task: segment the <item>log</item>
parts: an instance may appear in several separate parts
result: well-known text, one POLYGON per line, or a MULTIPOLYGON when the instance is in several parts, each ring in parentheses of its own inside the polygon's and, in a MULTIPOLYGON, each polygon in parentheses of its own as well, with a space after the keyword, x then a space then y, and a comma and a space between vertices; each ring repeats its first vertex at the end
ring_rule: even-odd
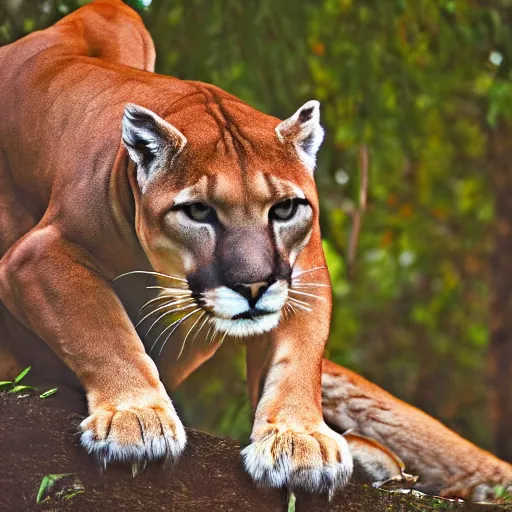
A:
MULTIPOLYGON (((78 425, 82 418, 79 414, 52 407, 52 398, 42 399, 37 397, 3 392, 0 396, 0 507, 1 512, 38 511, 45 510, 111 512, 162 510, 177 512, 210 511, 287 511, 287 491, 257 488, 243 470, 238 442, 191 429, 187 429, 188 441, 186 452, 177 463, 153 463, 134 477, 129 465, 111 465, 104 472, 79 444, 78 425), (50 493, 39 505, 35 502, 44 476, 69 474, 55 484, 54 492, 64 481, 68 487, 68 497, 50 493)), ((420 510, 439 510, 439 503, 434 500, 386 492, 354 481, 341 491, 330 501, 325 497, 317 497, 299 493, 296 502, 296 512, 317 511, 369 512, 420 510)), ((492 510, 485 506, 445 502, 445 508, 469 511, 492 510)))

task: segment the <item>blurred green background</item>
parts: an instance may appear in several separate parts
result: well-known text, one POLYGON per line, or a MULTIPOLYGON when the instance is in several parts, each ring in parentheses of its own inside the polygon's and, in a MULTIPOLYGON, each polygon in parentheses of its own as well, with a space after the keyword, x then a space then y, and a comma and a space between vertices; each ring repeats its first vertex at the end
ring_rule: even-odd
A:
MULTIPOLYGON (((506 247, 512 221, 508 198, 512 195, 510 132, 512 89, 510 71, 512 52, 512 0, 253 0, 133 0, 128 2, 141 12, 157 46, 157 72, 214 83, 265 112, 285 119, 308 99, 320 99, 327 137, 320 155, 316 178, 322 205, 322 227, 335 301, 328 357, 374 381, 397 396, 427 411, 475 442, 511 460, 512 405, 507 383, 512 381, 512 324, 507 282, 512 285, 512 268, 506 247), (350 255, 349 242, 354 216, 358 214, 363 156, 369 159, 369 195, 354 259, 350 255)), ((244 381, 244 356, 242 346, 227 346, 186 384, 177 396, 186 424, 216 433, 247 438, 251 426, 244 381)), ((2 0, 0 7, 0 41, 3 45, 33 30, 43 28, 87 1, 65 0, 2 0)))

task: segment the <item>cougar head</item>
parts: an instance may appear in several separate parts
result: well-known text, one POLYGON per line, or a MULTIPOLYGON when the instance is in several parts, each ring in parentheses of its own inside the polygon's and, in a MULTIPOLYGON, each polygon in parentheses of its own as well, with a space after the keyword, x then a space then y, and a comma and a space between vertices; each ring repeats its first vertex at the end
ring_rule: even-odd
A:
POLYGON ((313 177, 316 155, 323 138, 318 101, 309 101, 287 120, 280 122, 253 109, 233 97, 208 90, 201 95, 193 95, 189 103, 166 115, 164 119, 151 110, 132 104, 126 106, 122 125, 124 145, 136 166, 136 230, 141 243, 155 271, 168 275, 171 280, 161 293, 176 297, 174 303, 184 316, 209 319, 218 331, 237 337, 244 337, 270 331, 278 325, 288 300, 294 270, 318 223, 318 202, 313 177))

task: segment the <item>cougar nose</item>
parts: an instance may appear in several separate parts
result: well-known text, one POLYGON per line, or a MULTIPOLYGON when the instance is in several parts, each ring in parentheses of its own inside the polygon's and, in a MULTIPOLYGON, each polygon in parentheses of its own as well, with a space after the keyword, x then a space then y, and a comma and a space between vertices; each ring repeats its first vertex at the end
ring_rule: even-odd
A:
POLYGON ((234 291, 235 291, 247 299, 251 308, 255 307, 256 303, 269 287, 269 283, 266 281, 260 281, 262 282, 250 283, 239 283, 233 286, 234 291))

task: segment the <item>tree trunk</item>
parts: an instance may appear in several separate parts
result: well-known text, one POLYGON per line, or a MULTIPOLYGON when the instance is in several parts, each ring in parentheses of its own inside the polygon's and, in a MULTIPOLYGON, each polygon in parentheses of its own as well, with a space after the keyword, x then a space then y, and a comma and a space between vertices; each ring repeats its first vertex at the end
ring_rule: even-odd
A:
POLYGON ((500 458, 512 462, 512 127, 508 124, 503 123, 489 135, 489 168, 495 199, 494 244, 490 261, 491 291, 490 320, 490 337, 489 356, 491 383, 491 410, 494 429, 495 451, 500 458))

